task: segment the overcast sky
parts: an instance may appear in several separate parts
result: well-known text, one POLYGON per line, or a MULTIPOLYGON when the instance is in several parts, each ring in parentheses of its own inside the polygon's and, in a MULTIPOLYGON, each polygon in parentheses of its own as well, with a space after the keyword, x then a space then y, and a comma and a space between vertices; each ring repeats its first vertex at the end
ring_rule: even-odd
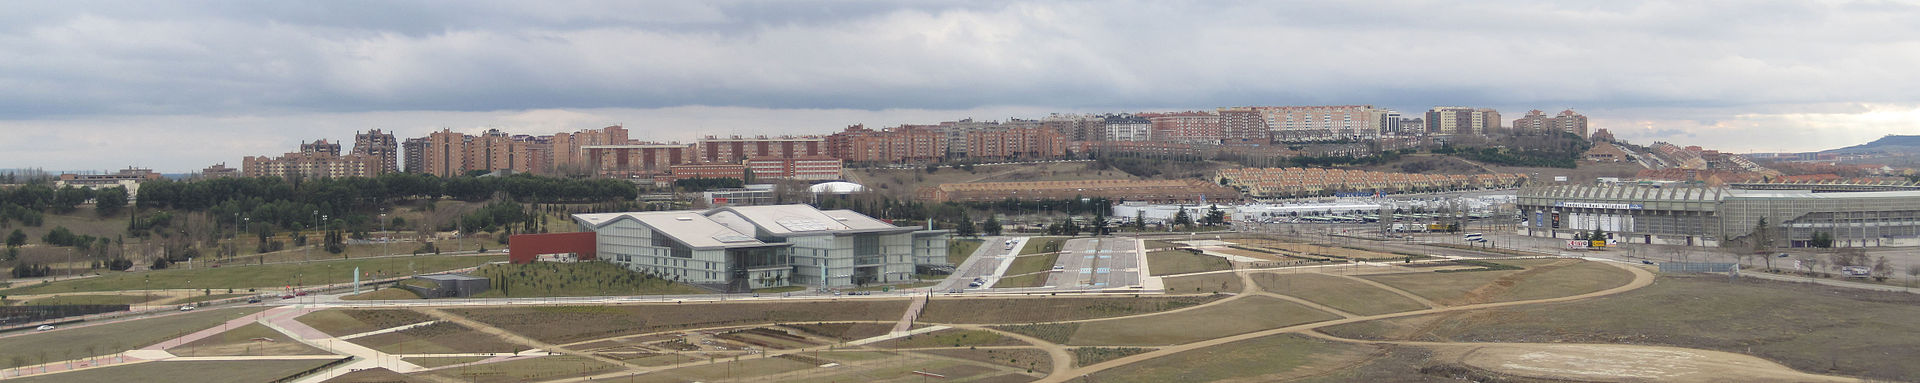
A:
POLYGON ((500 2, 281 1, 175 2, 68 1, 12 2, 0 16, 0 167, 104 170, 134 165, 178 172, 292 150, 302 139, 348 140, 355 131, 381 127, 411 137, 443 128, 475 132, 491 127, 537 135, 623 123, 645 140, 690 140, 706 134, 827 133, 853 123, 881 126, 959 119, 1038 118, 1050 113, 1202 109, 1243 105, 1369 104, 1413 114, 1441 105, 1494 107, 1510 120, 1531 109, 1577 109, 1623 138, 1642 143, 1660 140, 1737 151, 1808 151, 1852 145, 1888 134, 1920 134, 1920 5, 1910 2, 1729 1, 1641 2, 1436 1, 1210 2, 773 1, 767 2, 500 2))

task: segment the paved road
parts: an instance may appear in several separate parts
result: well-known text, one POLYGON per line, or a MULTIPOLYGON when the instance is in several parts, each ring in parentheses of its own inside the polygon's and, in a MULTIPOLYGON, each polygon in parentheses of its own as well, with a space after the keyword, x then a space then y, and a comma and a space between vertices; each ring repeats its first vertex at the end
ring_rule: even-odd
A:
POLYGON ((1068 240, 1063 246, 1063 253, 1057 258, 1056 266, 1060 271, 1049 274, 1047 285, 1060 290, 1074 290, 1120 288, 1140 284, 1141 242, 1135 238, 1119 237, 1068 240))
POLYGON ((977 277, 987 281, 988 285, 999 277, 1005 266, 1024 245, 1027 238, 1021 237, 996 237, 984 237, 982 245, 968 258, 956 267, 954 274, 934 286, 931 291, 944 292, 967 288, 968 283, 977 277), (1013 241, 1010 247, 1007 241, 1013 241))

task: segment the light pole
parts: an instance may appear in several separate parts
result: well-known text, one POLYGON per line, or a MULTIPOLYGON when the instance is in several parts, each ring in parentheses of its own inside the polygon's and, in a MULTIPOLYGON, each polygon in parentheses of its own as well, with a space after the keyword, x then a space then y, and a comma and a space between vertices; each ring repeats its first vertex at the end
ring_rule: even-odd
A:
POLYGON ((383 255, 392 255, 390 248, 392 234, 387 231, 387 222, 386 218, 387 214, 383 213, 379 215, 381 222, 382 229, 383 255))

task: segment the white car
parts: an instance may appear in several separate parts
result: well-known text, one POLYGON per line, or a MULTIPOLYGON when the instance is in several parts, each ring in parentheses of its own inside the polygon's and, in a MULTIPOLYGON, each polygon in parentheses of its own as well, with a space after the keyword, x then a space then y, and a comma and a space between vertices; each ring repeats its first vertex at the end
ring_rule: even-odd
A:
POLYGON ((36 331, 47 331, 55 329, 55 327, 51 325, 42 325, 37 327, 36 326, 36 331))
POLYGON ((197 308, 196 307, 191 305, 184 305, 179 308, 179 311, 192 311, 197 308))

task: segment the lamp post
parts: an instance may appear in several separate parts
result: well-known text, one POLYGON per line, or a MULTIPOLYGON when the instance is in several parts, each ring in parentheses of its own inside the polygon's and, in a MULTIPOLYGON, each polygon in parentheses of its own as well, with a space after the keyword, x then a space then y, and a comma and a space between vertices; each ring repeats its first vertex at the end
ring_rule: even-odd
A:
POLYGON ((390 248, 392 234, 387 231, 387 222, 386 218, 387 214, 383 213, 379 215, 382 229, 383 255, 392 255, 390 248))

